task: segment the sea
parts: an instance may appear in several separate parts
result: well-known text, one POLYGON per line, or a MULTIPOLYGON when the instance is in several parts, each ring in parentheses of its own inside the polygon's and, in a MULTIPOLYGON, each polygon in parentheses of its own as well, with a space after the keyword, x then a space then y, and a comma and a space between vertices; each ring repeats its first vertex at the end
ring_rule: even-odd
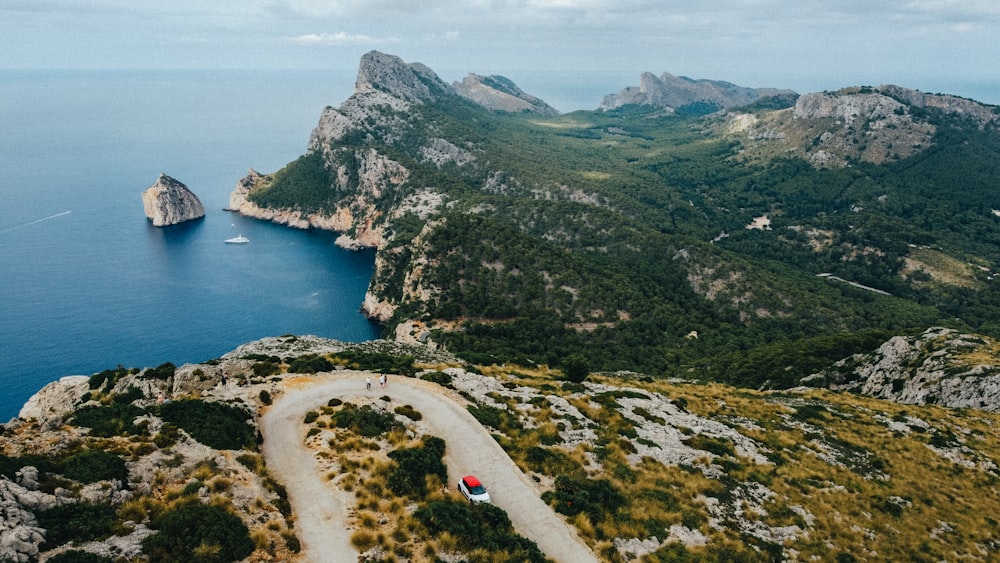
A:
MULTIPOLYGON (((251 169, 272 173, 304 153, 310 133, 325 105, 337 106, 352 94, 357 69, 345 67, 325 70, 0 70, 0 386, 0 422, 15 417, 26 400, 45 385, 65 375, 88 375, 114 367, 153 367, 169 361, 177 365, 214 359, 246 342, 270 336, 310 334, 347 341, 362 341, 379 337, 381 329, 358 311, 373 271, 374 251, 346 251, 333 245, 337 233, 287 228, 224 211, 235 183, 251 169), (166 228, 153 227, 144 215, 140 194, 163 172, 185 184, 200 198, 206 210, 205 218, 166 228), (224 244, 224 240, 242 234, 251 240, 245 245, 224 244)), ((509 73, 507 78, 564 112, 597 109, 603 96, 638 82, 637 72, 567 71, 509 73)), ((978 85, 983 101, 1000 102, 997 84, 978 85)), ((448 82, 460 80, 467 71, 440 74, 448 82)))
MULTIPOLYGON (((254 339, 289 334, 309 334, 352 342, 378 338, 381 328, 358 311, 373 271, 374 251, 346 251, 334 245, 336 233, 288 228, 223 211, 236 182, 252 168, 263 173, 274 172, 303 153, 324 106, 337 106, 352 93, 357 70, 345 69, 244 71, 232 70, 0 70, 0 386, 0 422, 15 417, 26 400, 46 384, 67 375, 89 375, 119 366, 139 368, 210 360, 254 339), (164 173, 182 182, 198 196, 206 210, 205 218, 165 228, 153 227, 144 214, 140 195, 164 173), (225 239, 242 234, 251 240, 247 245, 224 244, 225 239)), ((602 95, 619 90, 626 76, 534 75, 527 80, 534 87, 563 82, 549 92, 553 105, 564 111, 598 108, 602 95)))

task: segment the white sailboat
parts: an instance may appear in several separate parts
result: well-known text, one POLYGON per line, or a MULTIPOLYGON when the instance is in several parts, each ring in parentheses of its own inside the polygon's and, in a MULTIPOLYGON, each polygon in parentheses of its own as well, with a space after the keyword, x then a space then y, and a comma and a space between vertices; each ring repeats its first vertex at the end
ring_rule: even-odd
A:
POLYGON ((225 240, 225 244, 244 244, 249 242, 249 239, 240 234, 236 237, 230 238, 225 240))

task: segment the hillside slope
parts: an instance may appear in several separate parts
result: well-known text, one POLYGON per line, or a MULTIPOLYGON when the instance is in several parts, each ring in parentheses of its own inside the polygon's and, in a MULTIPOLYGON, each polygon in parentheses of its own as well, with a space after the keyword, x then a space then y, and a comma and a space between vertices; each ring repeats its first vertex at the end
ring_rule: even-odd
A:
MULTIPOLYGON (((337 108, 325 108, 304 156, 273 174, 251 174, 234 190, 230 207, 261 218, 342 231, 340 245, 377 247, 376 271, 362 308, 386 325, 386 335, 399 340, 433 342, 474 360, 557 366, 576 355, 598 370, 631 369, 659 375, 715 374, 720 359, 769 346, 796 350, 781 367, 733 384, 787 386, 848 355, 873 350, 892 335, 914 334, 934 325, 999 336, 1000 297, 992 280, 1000 262, 1000 145, 996 109, 963 99, 886 86, 757 101, 703 117, 671 115, 654 106, 627 104, 616 109, 555 116, 492 111, 462 96, 425 66, 373 51, 362 58, 355 93, 337 108)), ((505 78, 503 91, 521 92, 505 78)))
MULTIPOLYGON (((263 455, 280 446, 260 441, 260 420, 279 402, 295 403, 298 392, 345 380, 353 391, 314 395, 294 432, 313 480, 293 484, 347 501, 345 531, 353 548, 343 559, 423 561, 473 559, 544 561, 538 545, 511 531, 511 525, 544 511, 568 523, 600 561, 989 560, 1000 546, 1000 526, 994 517, 1000 474, 1000 415, 975 410, 899 404, 852 394, 808 389, 762 392, 691 381, 656 379, 631 373, 593 374, 576 383, 551 370, 471 366, 427 347, 386 342, 347 344, 311 337, 286 336, 253 342, 203 364, 112 370, 52 384, 38 394, 18 419, 0 427, 0 500, 3 510, 0 558, 25 561, 91 553, 94 560, 191 560, 211 554, 217 561, 303 561, 302 544, 335 515, 303 509, 263 455), (427 405, 397 388, 406 377, 420 378, 412 384, 459 405, 488 432, 488 448, 502 447, 541 495, 539 505, 515 519, 493 509, 471 507, 446 484, 448 474, 470 471, 493 477, 492 468, 463 466, 452 449, 475 455, 476 440, 449 441, 427 405), (389 372, 389 386, 366 390, 363 378, 389 372)), ((501 476, 487 482, 499 500, 508 494, 501 476)))

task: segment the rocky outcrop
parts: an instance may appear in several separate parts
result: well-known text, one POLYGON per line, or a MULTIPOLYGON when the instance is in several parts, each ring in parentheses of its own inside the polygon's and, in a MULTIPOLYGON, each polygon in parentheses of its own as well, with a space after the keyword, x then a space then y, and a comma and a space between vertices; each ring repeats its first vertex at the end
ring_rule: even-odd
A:
POLYGON ((90 378, 86 376, 65 376, 44 386, 42 390, 34 394, 22 407, 19 413, 19 418, 43 421, 52 419, 55 425, 61 422, 61 415, 70 409, 74 402, 89 389, 88 383, 90 378))
POLYGON ((33 467, 26 467, 19 471, 19 483, 0 477, 0 552, 0 561, 24 563, 37 560, 43 543, 45 530, 38 527, 33 511, 52 507, 56 505, 55 497, 38 491, 38 471, 33 467))
POLYGON ((142 193, 142 199, 146 217, 156 226, 168 226, 204 217, 205 213, 204 207, 196 195, 192 192, 182 183, 165 174, 160 174, 156 182, 142 193))
MULTIPOLYGON (((453 86, 442 81, 430 68, 418 63, 406 63, 398 57, 374 51, 362 55, 353 94, 338 107, 324 108, 309 140, 307 156, 320 155, 329 179, 328 199, 319 210, 268 206, 258 194, 265 194, 277 175, 261 174, 253 170, 240 180, 231 194, 227 209, 248 216, 297 228, 318 228, 341 232, 335 244, 348 249, 382 248, 391 234, 393 219, 413 213, 424 219, 448 203, 433 186, 409 186, 411 171, 396 157, 400 152, 383 150, 378 147, 414 142, 414 127, 423 127, 422 108, 430 104, 457 103, 461 96, 493 111, 524 112, 546 116, 558 115, 557 111, 542 100, 523 91, 513 81, 501 76, 481 76, 473 74, 453 86)), ((478 159, 475 145, 438 136, 426 136, 419 146, 402 148, 412 159, 439 167, 454 165, 464 168, 478 159)), ((360 309, 371 318, 386 321, 398 305, 380 297, 374 281, 360 309)), ((384 257, 376 262, 376 281, 391 267, 384 257)))
POLYGON ((833 93, 825 92, 806 94, 799 97, 794 108, 793 115, 796 119, 833 119, 847 126, 853 125, 857 122, 879 121, 887 119, 894 115, 901 115, 905 112, 903 104, 888 96, 873 91, 855 90, 843 90, 833 93))
POLYGON ((629 86, 618 93, 605 96, 600 105, 600 109, 609 110, 628 105, 648 105, 676 109, 699 104, 705 107, 700 113, 707 113, 711 111, 750 104, 764 97, 781 95, 794 94, 792 91, 769 88, 751 88, 738 86, 729 82, 700 79, 696 80, 664 73, 659 77, 647 72, 641 75, 639 86, 629 86))
POLYGON ((792 108, 782 111, 744 113, 733 111, 725 115, 726 134, 735 135, 743 145, 742 157, 746 158, 797 155, 819 168, 845 166, 853 159, 879 164, 906 158, 932 145, 936 127, 924 118, 900 95, 890 95, 878 89, 852 87, 833 92, 810 93, 799 96, 792 108))
POLYGON ((915 337, 894 337, 870 354, 856 355, 838 362, 830 369, 803 379, 804 384, 825 386, 840 391, 848 391, 905 404, 937 404, 949 407, 967 407, 1000 413, 1000 366, 997 362, 995 351, 999 344, 979 335, 963 334, 951 329, 933 328, 915 337))
POLYGON ((265 186, 270 178, 251 169, 245 177, 239 180, 235 189, 231 192, 229 204, 226 210, 237 212, 242 215, 300 229, 314 228, 340 232, 352 231, 351 235, 344 234, 337 239, 336 244, 343 248, 354 250, 380 246, 383 240, 383 229, 374 225, 373 220, 357 221, 354 210, 358 207, 371 208, 363 204, 339 208, 331 213, 306 213, 293 209, 280 209, 260 207, 248 199, 250 192, 257 187, 265 186))
POLYGON ((454 94, 450 86, 445 83, 428 67, 420 63, 406 63, 399 57, 375 51, 371 51, 362 56, 355 85, 355 93, 374 90, 386 92, 397 98, 410 102, 423 103, 436 101, 445 96, 454 94))
POLYGON ((877 88, 878 92, 898 100, 910 106, 921 108, 933 108, 952 114, 965 116, 975 121, 981 128, 990 122, 995 123, 1000 121, 1000 115, 996 106, 988 106, 972 100, 955 96, 939 94, 929 94, 916 90, 893 85, 882 85, 877 88))
POLYGON ((560 112, 542 100, 524 92, 512 81, 506 77, 497 75, 485 76, 474 74, 469 74, 462 81, 452 83, 457 94, 491 110, 513 113, 530 113, 548 117, 557 116, 560 112))

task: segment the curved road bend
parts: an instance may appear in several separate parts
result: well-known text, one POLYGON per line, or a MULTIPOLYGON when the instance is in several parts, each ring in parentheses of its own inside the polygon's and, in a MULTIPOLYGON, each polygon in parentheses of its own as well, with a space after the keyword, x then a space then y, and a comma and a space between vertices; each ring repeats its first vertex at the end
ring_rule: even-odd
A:
POLYGON ((305 430, 303 419, 306 412, 324 405, 333 397, 349 399, 354 396, 376 397, 386 395, 397 401, 411 405, 424 416, 422 420, 430 433, 446 440, 445 462, 449 470, 449 486, 454 486, 461 474, 474 473, 486 484, 494 503, 506 511, 518 533, 534 541, 546 556, 560 563, 596 563, 597 559, 569 526, 541 500, 532 482, 516 465, 490 435, 459 402, 449 396, 452 392, 435 384, 413 378, 391 376, 387 389, 374 388, 365 392, 364 385, 365 377, 378 378, 369 372, 340 371, 283 381, 280 388, 282 392, 261 419, 261 431, 264 437, 262 451, 274 476, 285 485, 296 519, 296 528, 303 545, 303 554, 309 562, 356 561, 358 553, 351 543, 345 527, 348 506, 353 506, 354 497, 330 484, 320 472, 313 453, 304 446, 305 430))

